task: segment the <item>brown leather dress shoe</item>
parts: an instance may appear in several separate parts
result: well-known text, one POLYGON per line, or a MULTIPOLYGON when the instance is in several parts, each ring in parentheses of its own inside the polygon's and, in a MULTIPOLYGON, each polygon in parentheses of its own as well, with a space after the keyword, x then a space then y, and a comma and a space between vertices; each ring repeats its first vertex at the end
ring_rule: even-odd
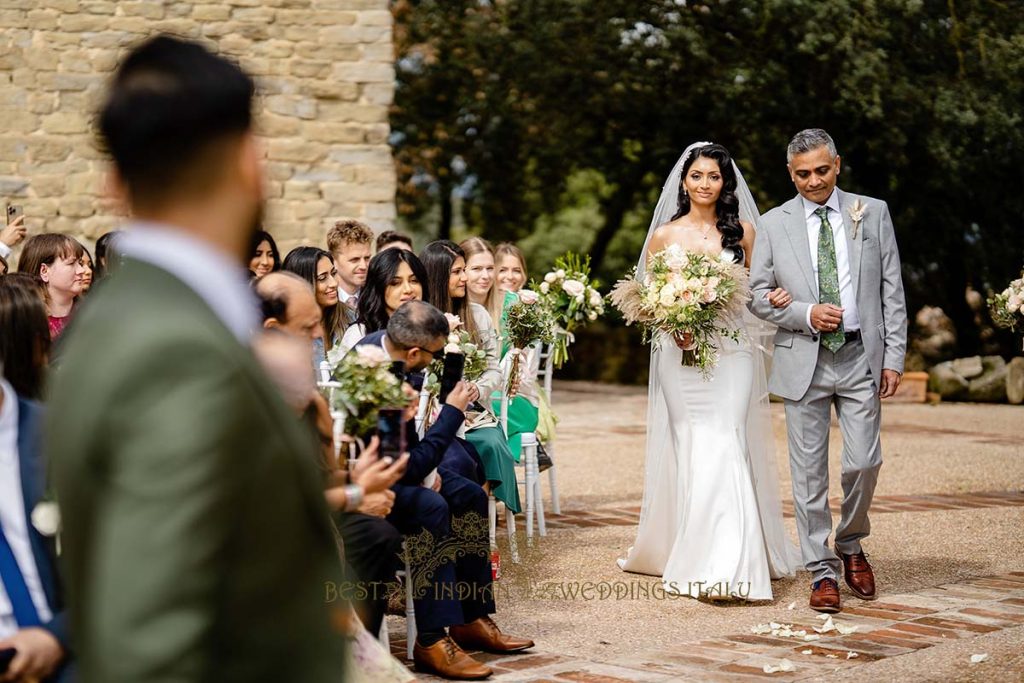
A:
POLYGON ((869 601, 877 599, 874 577, 872 568, 863 552, 847 555, 836 550, 844 565, 844 579, 851 591, 860 599, 869 601))
POLYGON ((449 627, 449 633, 452 639, 465 649, 478 650, 502 654, 513 653, 534 647, 534 641, 527 639, 503 634, 491 618, 484 616, 466 625, 454 625, 449 627))
POLYGON ((825 578, 812 584, 812 591, 810 599, 810 605, 811 609, 821 612, 828 613, 837 613, 841 611, 841 604, 839 591, 837 582, 833 579, 829 578, 825 578))
POLYGON ((418 671, 435 674, 447 679, 458 680, 477 680, 484 679, 492 675, 492 669, 474 659, 463 651, 451 638, 447 636, 441 640, 428 647, 423 647, 417 642, 414 648, 413 660, 418 671))

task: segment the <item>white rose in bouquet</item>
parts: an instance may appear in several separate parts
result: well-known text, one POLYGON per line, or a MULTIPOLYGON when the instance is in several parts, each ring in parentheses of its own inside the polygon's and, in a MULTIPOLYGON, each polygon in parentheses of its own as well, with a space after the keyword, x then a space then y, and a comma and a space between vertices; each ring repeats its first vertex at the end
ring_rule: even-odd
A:
POLYGON ((678 271, 684 268, 688 265, 689 260, 685 251, 681 249, 678 245, 672 244, 666 250, 665 261, 665 265, 673 271, 678 271))
POLYGON ((564 269, 558 269, 555 273, 556 277, 560 280, 565 279, 566 275, 566 273, 564 269))
POLYGON ((556 278, 556 274, 553 272, 548 272, 544 277, 544 282, 550 284, 555 282, 556 278))
POLYGON ((445 316, 448 322, 449 328, 449 332, 452 332, 462 325, 461 318, 457 315, 449 313, 444 313, 445 316))
POLYGON ((545 281, 540 284, 539 288, 541 293, 544 294, 548 294, 550 290, 549 282, 545 281))
POLYGON ((583 283, 572 279, 567 279, 562 284, 562 289, 568 294, 573 297, 577 297, 582 295, 585 293, 586 287, 583 283))
POLYGON ((387 363, 390 359, 387 353, 381 347, 373 345, 364 345, 356 347, 357 362, 366 367, 374 367, 383 363, 387 363))
POLYGON ((667 307, 672 305, 676 299, 677 291, 674 285, 673 286, 670 282, 661 288, 658 300, 661 305, 667 307))
POLYGON ((602 304, 602 298, 599 292, 592 288, 588 288, 589 292, 589 301, 590 305, 595 307, 602 304))
POLYGON ((598 317, 598 315, 596 311, 590 311, 587 316, 588 320, 591 321, 596 321, 598 317))
POLYGON ((539 297, 537 293, 530 290, 523 289, 518 294, 519 300, 523 303, 529 305, 534 305, 539 301, 539 297))

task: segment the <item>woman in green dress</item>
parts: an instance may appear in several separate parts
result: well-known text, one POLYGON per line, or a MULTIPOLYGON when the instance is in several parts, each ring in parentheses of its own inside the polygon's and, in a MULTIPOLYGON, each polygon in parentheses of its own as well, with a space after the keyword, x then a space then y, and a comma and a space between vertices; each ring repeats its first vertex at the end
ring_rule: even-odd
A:
MULTIPOLYGON (((427 272, 429 302, 443 312, 459 316, 463 326, 486 353, 487 368, 475 382, 481 397, 490 396, 502 387, 502 377, 499 367, 498 344, 497 335, 490 315, 484 307, 471 302, 467 294, 466 255, 458 245, 448 240, 440 240, 427 245, 419 256, 427 272)), ((521 510, 513 456, 503 432, 492 412, 481 407, 480 412, 472 416, 467 413, 467 429, 465 437, 478 451, 492 495, 515 514, 521 510)))

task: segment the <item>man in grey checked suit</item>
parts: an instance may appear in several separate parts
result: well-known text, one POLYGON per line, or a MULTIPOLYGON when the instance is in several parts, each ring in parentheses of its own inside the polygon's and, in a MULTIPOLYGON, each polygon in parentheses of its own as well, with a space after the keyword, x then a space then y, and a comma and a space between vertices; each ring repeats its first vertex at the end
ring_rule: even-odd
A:
POLYGON ((902 376, 906 346, 907 318, 898 251, 888 207, 884 201, 843 192, 835 186, 841 165, 833 140, 823 129, 808 129, 797 134, 787 148, 788 170, 799 195, 762 217, 751 259, 752 312, 777 326, 769 390, 785 400, 794 503, 803 561, 813 577, 810 607, 821 612, 840 612, 839 569, 853 594, 866 601, 876 599, 874 576, 860 543, 870 532, 868 513, 882 461, 880 442, 880 399, 894 394, 902 376), (843 440, 841 518, 835 532, 835 552, 827 545, 833 524, 828 502, 828 448, 831 405, 835 405, 843 440), (784 308, 773 308, 770 294, 777 286, 787 290, 794 301, 784 308))

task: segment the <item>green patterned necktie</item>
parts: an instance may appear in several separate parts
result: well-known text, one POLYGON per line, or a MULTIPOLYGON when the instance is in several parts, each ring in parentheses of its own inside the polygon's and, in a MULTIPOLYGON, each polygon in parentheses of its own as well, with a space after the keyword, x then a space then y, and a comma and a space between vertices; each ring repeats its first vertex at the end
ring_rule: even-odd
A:
MULTIPOLYGON (((821 220, 817 247, 818 267, 819 303, 841 306, 837 264, 832 229, 827 216, 828 207, 820 207, 814 212, 821 220)), ((839 350, 845 344, 845 334, 841 321, 836 330, 821 334, 821 343, 833 353, 839 350)))

